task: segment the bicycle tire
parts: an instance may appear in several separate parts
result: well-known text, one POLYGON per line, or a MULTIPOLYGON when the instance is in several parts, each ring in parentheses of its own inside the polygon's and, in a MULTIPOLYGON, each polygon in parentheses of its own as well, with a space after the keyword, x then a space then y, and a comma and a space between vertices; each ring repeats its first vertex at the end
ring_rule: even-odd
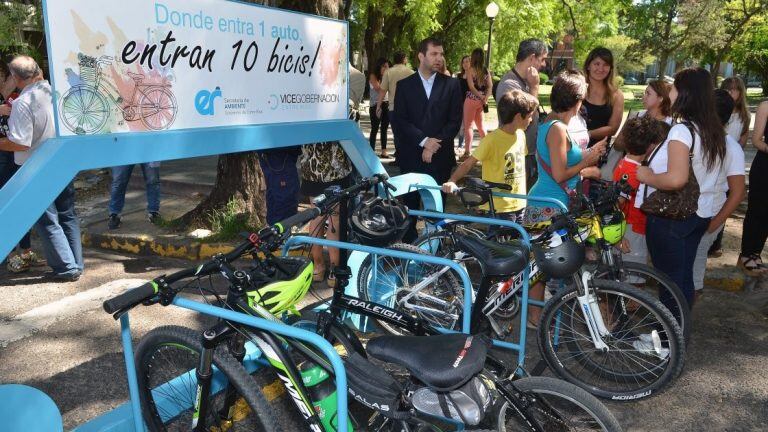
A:
MULTIPOLYGON (((553 418, 550 409, 554 409, 556 402, 560 404, 567 402, 569 406, 580 409, 581 413, 586 414, 592 422, 593 429, 608 432, 620 432, 622 428, 617 420, 609 410, 596 398, 581 388, 562 380, 549 377, 526 377, 512 382, 512 386, 521 392, 536 395, 531 406, 538 411, 531 414, 535 417, 537 413, 549 421, 539 425, 541 430, 551 430, 566 431, 571 429, 561 418, 553 418)), ((513 413, 509 406, 509 402, 504 402, 498 410, 497 432, 506 432, 524 429, 518 427, 512 428, 509 422, 514 420, 508 416, 513 413)), ((577 430, 583 431, 588 424, 579 426, 577 430)), ((581 415, 575 420, 584 420, 587 416, 581 415)), ((564 414, 562 409, 557 411, 558 417, 564 414)), ((523 425, 521 421, 513 426, 523 425)))
MULTIPOLYGON (((196 395, 196 380, 194 371, 202 351, 201 332, 178 326, 163 326, 152 330, 140 340, 135 353, 140 398, 144 419, 150 431, 161 431, 190 430, 193 402, 196 395), (177 372, 170 373, 171 377, 180 377, 181 384, 186 387, 188 400, 177 385, 173 387, 170 403, 178 402, 180 411, 177 415, 173 410, 169 413, 162 408, 158 409, 153 392, 160 392, 159 388, 153 389, 155 374, 160 374, 159 369, 154 364, 154 359, 164 357, 169 363, 172 357, 177 372), (162 421, 161 413, 168 413, 173 421, 179 420, 181 424, 169 426, 162 421), (190 355, 188 364, 183 366, 180 353, 190 355), (193 370, 185 383, 183 377, 188 371, 193 370)), ((247 410, 241 410, 242 419, 235 418, 228 430, 258 430, 268 432, 278 432, 282 431, 271 408, 253 379, 242 366, 228 352, 226 346, 220 346, 214 352, 213 363, 242 397, 253 415, 249 416, 247 410)), ((214 399, 210 407, 209 418, 217 417, 214 399)), ((166 383, 169 379, 160 377, 160 382, 166 383)), ((220 392, 218 399, 223 399, 220 392)))
MULTIPOLYGON (((544 307, 537 337, 540 352, 547 364, 557 376, 579 386, 596 396, 617 401, 626 401, 642 399, 662 392, 681 372, 684 365, 685 345, 681 329, 672 314, 656 299, 644 292, 617 281, 592 279, 593 286, 596 296, 613 294, 632 301, 636 305, 634 311, 626 309, 623 315, 631 314, 630 319, 635 317, 641 306, 648 311, 635 327, 627 329, 624 323, 612 330, 610 337, 602 340, 634 348, 637 355, 629 359, 635 364, 620 361, 594 349, 587 329, 580 332, 572 331, 573 338, 557 344, 553 341, 555 332, 560 339, 562 321, 555 318, 556 313, 566 317, 577 318, 575 313, 569 314, 567 308, 569 303, 574 303, 570 311, 581 313, 577 298, 578 292, 575 286, 562 290, 549 300, 544 307), (648 313, 656 317, 660 331, 655 326, 651 332, 657 332, 656 336, 664 336, 664 341, 667 345, 665 355, 644 352, 633 345, 641 337, 631 330, 641 327, 649 327, 648 323, 638 327, 638 325, 646 320, 648 313), (603 362, 593 360, 587 351, 579 348, 565 354, 576 353, 568 358, 558 356, 559 347, 566 345, 569 347, 578 346, 576 336, 581 336, 586 344, 603 362), (576 376, 570 367, 566 367, 563 362, 572 358, 580 365, 579 371, 597 372, 595 365, 601 366, 599 374, 592 383, 576 376), (623 378, 628 389, 609 388, 604 382, 611 378, 623 378), (638 373, 626 372, 618 372, 608 367, 617 366, 641 366, 647 369, 638 373), (651 363, 648 359, 655 357, 662 362, 650 368, 640 362, 651 363), (633 377, 638 386, 630 386, 627 377, 633 377), (643 379, 647 384, 639 383, 638 378, 643 379), (604 380, 599 383, 593 382, 598 379, 604 380), (558 329, 552 333, 549 329, 558 329)), ((607 351, 613 355, 624 355, 632 350, 615 348, 607 351)))
MULTIPOLYGON (((461 323, 463 307, 463 289, 450 269, 438 277, 428 289, 437 294, 433 296, 419 296, 426 302, 435 303, 429 297, 439 300, 451 306, 439 310, 432 308, 434 312, 421 312, 402 306, 398 301, 397 296, 408 291, 412 282, 424 280, 433 272, 441 270, 441 266, 390 257, 379 256, 376 270, 377 282, 373 283, 370 279, 372 275, 372 256, 368 255, 361 264, 358 273, 358 294, 364 300, 384 305, 402 312, 408 315, 424 319, 434 326, 457 330, 461 323), (438 314, 456 316, 440 320, 436 319, 438 314), (445 295, 446 299, 440 298, 445 295)), ((403 329, 381 320, 373 318, 375 322, 380 329, 389 334, 399 335, 410 334, 403 329)), ((389 246, 388 249, 423 255, 430 255, 426 252, 410 244, 396 243, 389 246)))
MULTIPOLYGON (((473 283, 473 288, 476 293, 479 288, 482 277, 482 270, 478 261, 469 254, 459 259, 457 256, 457 249, 452 243, 451 233, 441 230, 428 232, 418 237, 412 244, 432 255, 450 259, 461 265, 467 273, 473 283)), ((515 296, 509 301, 502 305, 494 312, 493 317, 498 320, 511 320, 516 317, 520 310, 520 296, 515 296)), ((485 233, 474 229, 464 227, 462 234, 467 235, 474 235, 482 239, 486 238, 485 233)), ((453 270, 451 270, 457 280, 460 280, 460 276, 453 270)))
MULTIPOLYGON (((627 283, 639 289, 649 292, 655 291, 658 298, 662 299, 662 291, 668 293, 674 303, 676 310, 663 302, 677 320, 683 332, 684 339, 686 344, 690 341, 691 323, 691 314, 686 297, 676 283, 670 279, 667 275, 646 264, 624 261, 622 261, 622 267, 620 270, 624 276, 620 282, 627 283), (638 284, 630 281, 632 275, 642 278, 653 279, 659 286, 638 286, 638 284)), ((596 273, 595 278, 600 279, 605 279, 609 270, 600 267, 596 273)))
POLYGON ((97 88, 85 84, 81 84, 71 88, 62 96, 59 111, 62 122, 67 129, 76 134, 81 135, 85 135, 97 133, 103 128, 107 121, 109 116, 109 108, 106 100, 99 92, 97 88))

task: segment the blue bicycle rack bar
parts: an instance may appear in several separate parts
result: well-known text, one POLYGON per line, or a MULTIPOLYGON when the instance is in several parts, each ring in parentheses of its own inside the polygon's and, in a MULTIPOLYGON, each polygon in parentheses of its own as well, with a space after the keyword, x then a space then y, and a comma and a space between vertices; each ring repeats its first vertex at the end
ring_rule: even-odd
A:
MULTIPOLYGON (((260 318, 205 304, 178 297, 172 303, 179 307, 257 328, 306 342, 319 348, 330 361, 334 370, 337 394, 337 406, 339 418, 347 418, 347 381, 344 366, 338 354, 331 344, 317 334, 283 324, 276 323, 260 318)), ((138 387, 128 314, 121 316, 121 331, 133 418, 135 432, 144 432, 144 426, 142 418, 138 387)), ((339 422, 339 432, 347 432, 347 422, 339 422)))
POLYGON ((472 291, 472 285, 468 275, 464 269, 457 263, 448 259, 395 250, 336 241, 304 236, 293 236, 286 241, 283 250, 283 254, 286 255, 290 247, 299 244, 307 244, 331 247, 341 249, 357 251, 373 255, 392 256, 392 257, 443 266, 448 266, 458 274, 462 280, 465 299, 471 299, 464 302, 463 312, 462 331, 469 334, 472 291))
MULTIPOLYGON (((492 195, 497 197, 514 198, 553 204, 565 212, 569 211, 568 210, 567 206, 560 201, 554 198, 530 195, 516 194, 492 191, 492 195)), ((416 189, 439 190, 443 190, 440 186, 417 184, 409 184, 409 190, 416 189)))

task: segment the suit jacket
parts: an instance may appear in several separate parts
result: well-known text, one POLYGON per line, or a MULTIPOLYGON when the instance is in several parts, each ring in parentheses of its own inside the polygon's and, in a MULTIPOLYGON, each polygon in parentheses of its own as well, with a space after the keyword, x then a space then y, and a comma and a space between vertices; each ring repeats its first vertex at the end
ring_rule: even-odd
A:
POLYGON ((398 81, 394 113, 397 125, 394 130, 398 140, 398 160, 402 173, 415 172, 429 174, 440 184, 448 180, 452 169, 457 164, 452 142, 459 130, 462 120, 463 98, 458 80, 439 73, 436 74, 431 93, 428 100, 419 72, 398 81), (423 148, 418 145, 427 137, 437 138, 442 140, 440 149, 433 155, 431 164, 422 161, 423 148))

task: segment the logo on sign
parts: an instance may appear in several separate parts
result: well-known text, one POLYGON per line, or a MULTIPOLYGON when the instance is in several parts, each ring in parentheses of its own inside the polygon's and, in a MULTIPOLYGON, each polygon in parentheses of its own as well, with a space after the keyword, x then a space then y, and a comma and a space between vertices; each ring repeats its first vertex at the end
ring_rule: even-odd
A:
POLYGON ((268 104, 271 110, 275 110, 278 108, 279 104, 279 99, 277 95, 275 94, 271 94, 269 99, 268 104))
POLYGON ((214 115, 214 102, 217 97, 222 97, 222 93, 220 87, 217 86, 213 91, 203 90, 199 91, 195 97, 195 107, 198 112, 202 115, 214 115))

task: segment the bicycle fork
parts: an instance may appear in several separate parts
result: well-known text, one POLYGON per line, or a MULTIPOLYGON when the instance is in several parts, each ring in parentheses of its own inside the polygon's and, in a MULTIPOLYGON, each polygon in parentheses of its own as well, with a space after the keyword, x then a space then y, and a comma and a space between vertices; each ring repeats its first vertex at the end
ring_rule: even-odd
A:
POLYGON ((585 293, 577 297, 586 324, 595 348, 606 353, 610 347, 602 339, 610 334, 610 332, 605 325, 601 310, 596 296, 590 285, 593 276, 589 271, 584 271, 581 275, 581 279, 574 278, 576 281, 581 283, 582 287, 579 291, 585 293))

